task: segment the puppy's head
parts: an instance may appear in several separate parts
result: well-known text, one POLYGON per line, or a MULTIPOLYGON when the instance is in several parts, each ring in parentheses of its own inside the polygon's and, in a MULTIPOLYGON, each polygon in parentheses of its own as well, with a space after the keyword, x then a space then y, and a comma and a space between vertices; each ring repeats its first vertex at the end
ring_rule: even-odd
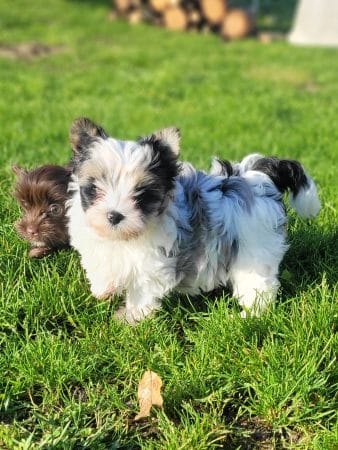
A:
POLYGON ((179 131, 175 128, 167 128, 134 142, 130 141, 121 141, 108 137, 102 128, 96 125, 88 119, 81 118, 75 121, 71 129, 70 138, 74 153, 74 173, 78 180, 82 207, 86 215, 87 224, 101 237, 120 240, 127 240, 138 236, 143 233, 151 219, 161 214, 166 206, 174 186, 174 179, 178 173, 179 131))
POLYGON ((16 224, 16 228, 21 237, 27 240, 34 246, 39 246, 60 247, 67 245, 68 241, 68 235, 65 203, 68 197, 67 190, 71 173, 69 169, 60 166, 52 165, 45 165, 29 171, 15 166, 11 167, 17 178, 17 182, 15 187, 14 196, 18 201, 23 212, 22 218, 16 224))

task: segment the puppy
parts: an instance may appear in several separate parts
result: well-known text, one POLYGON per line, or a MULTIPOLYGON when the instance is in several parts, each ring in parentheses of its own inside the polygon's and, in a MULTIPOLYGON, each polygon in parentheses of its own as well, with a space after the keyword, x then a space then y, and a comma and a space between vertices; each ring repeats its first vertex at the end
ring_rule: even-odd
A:
POLYGON ((15 187, 14 196, 18 201, 23 211, 23 216, 16 224, 16 228, 20 236, 29 242, 31 246, 28 256, 37 258, 42 257, 55 251, 69 246, 69 241, 65 203, 68 198, 67 190, 71 174, 71 168, 54 165, 45 165, 29 171, 15 166, 12 167, 13 172, 17 175, 17 182, 15 187))
POLYGON ((74 172, 70 186, 71 197, 68 203, 70 244, 79 252, 94 296, 104 298, 114 294, 126 293, 126 305, 116 313, 131 323, 140 320, 160 307, 161 299, 173 289, 190 294, 210 291, 219 286, 230 284, 243 309, 244 317, 247 312, 258 315, 275 299, 279 285, 278 278, 279 265, 288 247, 286 240, 286 215, 281 193, 291 190, 291 203, 302 217, 314 217, 319 211, 320 205, 315 184, 298 162, 251 155, 237 165, 215 159, 211 174, 200 172, 187 163, 178 163, 180 136, 177 128, 168 128, 136 141, 122 141, 108 137, 103 130, 88 119, 83 118, 75 121, 70 132, 74 153, 74 172))

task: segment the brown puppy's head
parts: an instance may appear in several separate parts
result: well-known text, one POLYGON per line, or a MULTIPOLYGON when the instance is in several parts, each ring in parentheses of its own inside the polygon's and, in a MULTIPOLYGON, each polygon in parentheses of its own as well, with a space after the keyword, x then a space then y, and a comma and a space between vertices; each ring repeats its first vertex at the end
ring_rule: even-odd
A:
POLYGON ((29 171, 15 166, 12 167, 13 171, 18 177, 14 192, 14 196, 18 201, 23 211, 23 216, 16 224, 16 228, 21 237, 29 242, 34 247, 46 247, 52 249, 62 248, 68 245, 69 241, 65 203, 68 198, 67 189, 71 174, 69 168, 53 165, 45 165, 29 171))

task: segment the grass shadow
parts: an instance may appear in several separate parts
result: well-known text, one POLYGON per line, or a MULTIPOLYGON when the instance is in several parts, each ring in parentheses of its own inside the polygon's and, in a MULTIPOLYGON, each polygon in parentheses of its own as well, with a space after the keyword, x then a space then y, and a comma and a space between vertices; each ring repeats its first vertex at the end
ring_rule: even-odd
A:
POLYGON ((269 30, 274 31, 283 31, 285 32, 289 30, 292 24, 293 17, 296 9, 297 0, 291 0, 287 1, 281 0, 261 0, 258 18, 258 23, 259 29, 269 30))
POLYGON ((230 0, 229 4, 232 7, 246 7, 248 8, 253 7, 255 8, 258 3, 257 25, 260 31, 264 30, 269 31, 280 31, 287 32, 291 27, 297 4, 297 0, 291 0, 287 1, 283 0, 263 0, 259 1, 251 0, 230 0))
POLYGON ((303 291, 305 287, 316 283, 320 285, 324 277, 327 284, 330 288, 334 288, 337 283, 338 256, 336 251, 338 239, 338 231, 336 227, 326 230, 322 230, 318 227, 314 227, 313 224, 309 224, 309 228, 305 229, 304 226, 298 228, 289 235, 290 248, 286 254, 281 267, 280 274, 282 287, 283 291, 282 298, 299 295, 303 291))

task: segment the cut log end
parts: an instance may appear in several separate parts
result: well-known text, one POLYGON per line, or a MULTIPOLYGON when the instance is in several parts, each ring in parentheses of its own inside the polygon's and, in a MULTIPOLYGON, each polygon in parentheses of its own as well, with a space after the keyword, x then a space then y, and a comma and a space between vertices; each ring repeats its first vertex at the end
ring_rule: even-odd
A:
POLYGON ((201 0, 201 8, 203 15, 206 19, 211 25, 219 25, 223 22, 227 12, 226 5, 226 0, 201 0))
POLYGON ((155 11, 158 13, 164 13, 166 9, 172 6, 178 6, 180 2, 180 0, 149 0, 150 5, 154 11, 155 11))
POLYGON ((171 7, 167 9, 166 9, 163 15, 163 22, 165 27, 171 30, 173 30, 182 31, 187 29, 188 22, 188 18, 185 12, 182 8, 178 7, 171 7))
POLYGON ((133 5, 133 4, 132 0, 115 0, 113 3, 119 13, 126 13, 133 5))
POLYGON ((249 11, 242 9, 235 9, 228 12, 226 16, 222 26, 221 33, 224 38, 233 39, 239 39, 244 37, 251 33, 254 27, 254 19, 253 14, 249 11))

